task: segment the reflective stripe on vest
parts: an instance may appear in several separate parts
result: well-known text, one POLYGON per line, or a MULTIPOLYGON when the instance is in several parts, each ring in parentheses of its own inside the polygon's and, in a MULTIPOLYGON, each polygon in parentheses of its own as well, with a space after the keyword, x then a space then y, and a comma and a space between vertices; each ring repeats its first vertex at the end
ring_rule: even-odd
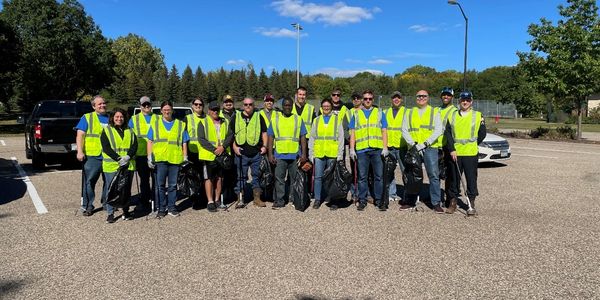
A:
POLYGON ((138 146, 136 156, 147 156, 147 136, 148 130, 154 118, 158 117, 152 113, 151 116, 150 122, 146 122, 146 120, 143 113, 139 113, 132 118, 134 127, 133 129, 136 134, 137 138, 138 146))
POLYGON ((398 111, 394 117, 393 108, 388 108, 385 113, 387 122, 387 126, 388 146, 396 148, 406 148, 407 144, 402 135, 402 127, 403 121, 405 114, 405 107, 403 106, 398 109, 398 111))
POLYGON ((264 109, 263 108, 260 112, 261 117, 262 116, 267 128, 270 127, 271 123, 271 117, 273 113, 273 110, 272 110, 267 114, 269 114, 268 116, 264 109))
POLYGON ((100 136, 102 132, 103 128, 102 124, 99 120, 98 116, 95 112, 91 112, 84 115, 88 125, 85 135, 84 142, 84 151, 85 155, 90 156, 100 156, 102 153, 102 148, 100 140, 100 136))
POLYGON ((356 144, 355 146, 356 150, 360 150, 368 148, 372 148, 383 149, 383 141, 381 123, 381 114, 377 108, 373 108, 368 119, 367 119, 363 110, 357 110, 355 114, 355 134, 356 144))
MULTIPOLYGON (((210 120, 205 120, 203 124, 204 126, 205 139, 215 148, 222 145, 224 140, 227 135, 227 132, 229 128, 229 122, 225 119, 221 122, 219 132, 219 136, 217 136, 217 132, 216 127, 213 120, 209 119, 210 120)), ((208 150, 201 145, 201 149, 202 149, 199 153, 199 159, 206 161, 215 161, 216 156, 213 152, 208 150)), ((230 153, 229 148, 227 152, 230 153)))
MULTIPOLYGON (((306 103, 305 102, 304 108, 301 115, 300 116, 304 122, 307 131, 306 138, 309 139, 313 121, 314 110, 314 106, 310 104, 306 103)), ((297 115, 298 115, 296 108, 296 104, 294 103, 292 107, 292 114, 297 115)))
MULTIPOLYGON (((448 120, 450 116, 453 112, 457 110, 456 106, 450 105, 449 105, 445 108, 438 107, 436 109, 440 114, 442 125, 443 130, 445 130, 447 123, 448 120)), ((436 141, 432 146, 433 147, 439 148, 445 145, 446 144, 446 140, 444 134, 441 134, 436 141)))
POLYGON ((331 115, 328 123, 325 124, 323 115, 316 117, 315 121, 314 126, 316 126, 316 132, 314 138, 314 156, 318 158, 328 157, 329 158, 333 158, 337 157, 338 153, 338 115, 331 115), (333 123, 333 127, 329 125, 333 123))
POLYGON ((272 117, 272 124, 274 135, 274 142, 275 150, 280 154, 287 154, 298 153, 299 147, 301 120, 297 114, 293 114, 289 117, 285 117, 282 113, 278 112, 272 117))
POLYGON ((450 120, 450 124, 452 128, 452 133, 454 140, 454 145, 458 156, 473 156, 478 154, 477 138, 478 138, 477 134, 481 123, 481 113, 477 111, 472 110, 464 115, 460 115, 459 111, 454 111, 450 120))
POLYGON ((411 109, 408 114, 408 120, 409 132, 413 140, 417 143, 423 144, 433 133, 434 127, 434 117, 435 111, 432 107, 428 105, 425 110, 422 116, 419 116, 418 110, 417 106, 411 109), (429 123, 426 123, 425 119, 428 119, 429 123))
POLYGON ((248 123, 243 120, 242 112, 237 111, 236 115, 235 126, 235 138, 237 145, 241 146, 246 143, 251 146, 255 146, 258 144, 261 133, 260 130, 260 114, 254 112, 248 123))
POLYGON ((198 117, 195 113, 193 113, 186 116, 187 123, 186 126, 190 141, 188 144, 188 149, 190 152, 197 153, 199 152, 200 145, 198 141, 198 133, 197 135, 198 122, 204 123, 205 118, 198 117))
POLYGON ((156 162, 167 162, 173 164, 181 164, 183 160, 182 142, 183 136, 183 126, 182 122, 176 119, 173 120, 174 123, 170 131, 167 131, 161 118, 156 117, 155 120, 153 130, 153 153, 156 162))
MULTIPOLYGON (((104 131, 108 137, 110 146, 112 150, 113 150, 121 157, 125 156, 133 143, 135 136, 133 130, 129 129, 124 129, 123 139, 118 133, 116 128, 109 126, 104 129, 104 131)), ((103 154, 102 168, 103 172, 108 173, 112 173, 117 171, 119 167, 118 162, 114 160, 103 151, 102 156, 103 154)), ((131 158, 129 162, 128 170, 135 171, 135 159, 131 158)))

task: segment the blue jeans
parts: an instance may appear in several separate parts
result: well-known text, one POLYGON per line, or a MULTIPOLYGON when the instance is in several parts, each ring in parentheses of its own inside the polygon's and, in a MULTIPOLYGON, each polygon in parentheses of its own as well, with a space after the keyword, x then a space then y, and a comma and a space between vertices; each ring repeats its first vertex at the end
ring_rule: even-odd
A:
POLYGON ((369 166, 372 166, 374 174, 374 199, 376 203, 381 200, 382 190, 382 179, 383 163, 381 157, 381 149, 374 149, 361 153, 357 153, 359 174, 358 186, 359 194, 359 201, 364 204, 367 202, 368 185, 367 181, 369 166))
POLYGON ((284 203, 284 197, 286 193, 286 182, 293 183, 296 179, 294 175, 295 173, 293 168, 297 167, 297 160, 285 159, 277 159, 275 169, 275 197, 274 202, 283 205, 284 203), (287 181, 286 180, 286 174, 287 176, 287 181))
POLYGON ((322 201, 328 195, 323 195, 326 193, 322 193, 322 179, 325 168, 326 169, 332 165, 336 162, 336 158, 329 158, 326 157, 322 158, 314 158, 314 166, 315 170, 314 177, 314 196, 316 201, 322 201))
POLYGON ((429 180, 429 186, 431 202, 433 206, 440 204, 441 195, 440 186, 439 174, 438 161, 438 148, 429 148, 429 147, 423 150, 423 160, 429 180))
MULTIPOLYGON (((404 173, 404 168, 403 163, 400 158, 404 158, 406 154, 406 149, 390 149, 390 152, 389 150, 391 156, 395 157, 398 162, 398 166, 400 167, 402 173, 404 173)), ((396 186, 397 184, 395 176, 389 187, 389 195, 390 197, 397 196, 397 188, 396 186)))
MULTIPOLYGON (((103 191, 108 184, 102 172, 102 157, 98 157, 88 156, 84 162, 83 173, 84 188, 83 191, 81 209, 82 211, 95 209, 93 204, 95 197, 95 186, 101 174, 103 178, 103 191)), ((101 203, 104 203, 105 195, 103 194, 101 199, 101 203)))
POLYGON ((238 178, 235 190, 236 193, 239 193, 247 181, 248 177, 248 168, 250 167, 251 171, 252 181, 252 189, 260 189, 259 177, 260 175, 259 170, 260 162, 262 157, 259 153, 253 157, 248 157, 244 155, 239 156, 239 159, 237 160, 238 164, 235 165, 237 172, 238 178))
POLYGON ((157 182, 159 189, 159 203, 158 212, 164 212, 168 209, 170 211, 176 211, 175 203, 177 196, 177 179, 180 166, 164 162, 159 162, 156 164, 157 178, 157 182))
MULTIPOLYGON (((102 199, 106 202, 108 200, 108 196, 110 185, 111 182, 117 173, 118 172, 113 172, 111 173, 103 173, 105 177, 106 183, 103 188, 103 195, 104 199, 102 199)), ((131 190, 131 184, 133 175, 133 171, 132 171, 127 175, 129 176, 129 180, 128 185, 126 188, 127 189, 124 194, 124 196, 128 198, 126 202, 129 202, 131 194, 130 192, 131 190)), ((111 204, 106 203, 104 205, 105 211, 106 209, 107 214, 113 214, 114 212, 114 208, 111 204)), ((127 204, 124 208, 124 212, 128 212, 128 206, 127 204)))

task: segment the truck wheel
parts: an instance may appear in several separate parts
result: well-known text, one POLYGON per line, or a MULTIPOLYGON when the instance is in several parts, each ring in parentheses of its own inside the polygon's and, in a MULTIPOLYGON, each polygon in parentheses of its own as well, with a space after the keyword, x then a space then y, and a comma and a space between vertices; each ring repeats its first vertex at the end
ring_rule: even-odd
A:
POLYGON ((32 165, 34 169, 41 169, 45 167, 45 164, 43 155, 32 150, 32 165))

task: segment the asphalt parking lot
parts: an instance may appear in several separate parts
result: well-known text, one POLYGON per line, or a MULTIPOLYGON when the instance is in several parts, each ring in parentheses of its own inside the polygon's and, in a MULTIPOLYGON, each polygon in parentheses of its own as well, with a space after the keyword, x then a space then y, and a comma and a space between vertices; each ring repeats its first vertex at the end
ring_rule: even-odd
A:
POLYGON ((510 139, 513 156, 506 164, 485 165, 479 169, 478 217, 465 218, 464 214, 438 215, 429 210, 422 212, 400 212, 395 202, 387 212, 379 212, 370 205, 361 213, 352 206, 334 211, 323 208, 300 213, 289 207, 278 211, 250 206, 246 209, 211 214, 204 210, 185 209, 179 218, 170 217, 160 220, 143 218, 106 225, 104 211, 90 217, 74 216, 80 201, 80 169, 53 167, 35 173, 25 157, 23 136, 0 137, 0 265, 0 299, 96 299, 100 298, 223 299, 325 299, 528 298, 591 299, 600 297, 600 145, 510 139), (35 188, 46 213, 35 203, 31 187, 35 188), (19 174, 17 164, 22 167, 29 180, 19 174))

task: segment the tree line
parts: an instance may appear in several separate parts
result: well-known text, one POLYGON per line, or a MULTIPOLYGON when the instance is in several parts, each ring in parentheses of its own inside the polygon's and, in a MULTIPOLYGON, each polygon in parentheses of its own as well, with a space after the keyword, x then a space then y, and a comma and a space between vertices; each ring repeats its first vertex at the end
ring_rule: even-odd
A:
MULTIPOLYGON (((164 64, 164 55, 144 38, 133 33, 114 39, 107 39, 77 0, 66 0, 59 2, 55 0, 4 0, 0 18, 0 99, 5 111, 18 110, 29 111, 36 102, 43 99, 85 99, 97 94, 124 104, 132 104, 143 94, 155 99, 188 102, 198 95, 207 100, 217 100, 228 94, 238 99, 247 95, 261 100, 266 93, 271 93, 277 98, 293 95, 296 85, 296 70, 256 70, 251 64, 239 69, 226 70, 222 68, 206 71, 199 67, 194 70, 188 65, 181 71, 174 65, 169 68, 164 64)), ((529 27, 531 52, 519 53, 520 63, 515 66, 495 66, 479 72, 474 70, 466 72, 467 86, 477 99, 495 100, 501 103, 514 103, 518 111, 526 116, 538 115, 550 105, 559 110, 581 109, 584 96, 598 91, 600 51, 597 5, 594 0, 567 0, 568 6, 558 6, 563 19, 556 26, 542 18, 540 24, 533 24, 529 27)), ((438 71, 428 66, 416 65, 394 75, 376 75, 366 72, 348 78, 334 77, 324 74, 302 74, 300 84, 308 88, 310 99, 320 99, 328 96, 334 87, 340 88, 345 97, 368 88, 380 95, 388 95, 396 89, 407 95, 413 95, 420 89, 428 90, 433 96, 445 86, 454 87, 458 93, 463 74, 454 70, 438 71)))

